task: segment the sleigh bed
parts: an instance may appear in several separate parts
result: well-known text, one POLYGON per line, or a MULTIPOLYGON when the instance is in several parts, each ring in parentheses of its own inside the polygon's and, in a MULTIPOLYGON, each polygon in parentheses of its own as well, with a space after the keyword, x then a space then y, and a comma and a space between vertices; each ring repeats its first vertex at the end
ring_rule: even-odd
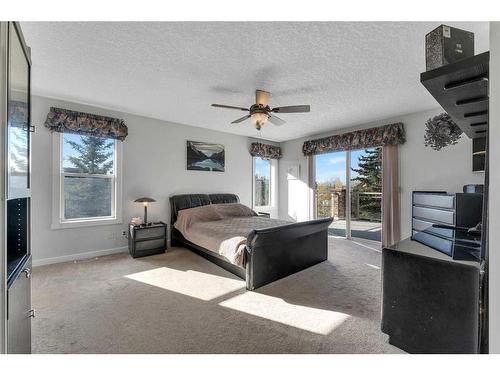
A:
POLYGON ((328 235, 327 231, 332 219, 328 218, 296 223, 286 222, 256 215, 251 209, 239 204, 239 196, 232 194, 185 194, 170 197, 171 217, 171 246, 183 246, 245 280, 247 289, 252 290, 302 270, 327 259, 328 249, 328 235))

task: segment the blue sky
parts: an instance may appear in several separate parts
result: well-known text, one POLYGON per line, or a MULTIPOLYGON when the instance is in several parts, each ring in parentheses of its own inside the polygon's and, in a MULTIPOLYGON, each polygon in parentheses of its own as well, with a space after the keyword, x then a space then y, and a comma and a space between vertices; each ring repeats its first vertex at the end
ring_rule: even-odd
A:
MULTIPOLYGON (((334 181, 338 177, 345 186, 346 182, 346 152, 339 152, 320 154, 315 156, 316 172, 316 182, 323 182, 334 181)), ((362 150, 356 150, 351 152, 351 168, 358 168, 359 157, 366 154, 364 149, 362 150)), ((351 171, 351 178, 357 177, 358 173, 351 171)))

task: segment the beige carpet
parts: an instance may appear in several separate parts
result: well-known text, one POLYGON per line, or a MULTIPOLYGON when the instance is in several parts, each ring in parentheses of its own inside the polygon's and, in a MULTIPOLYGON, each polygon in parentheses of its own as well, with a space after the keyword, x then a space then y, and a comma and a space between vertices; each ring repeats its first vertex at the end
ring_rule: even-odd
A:
POLYGON ((357 243, 341 239, 330 239, 330 260, 252 292, 245 291, 243 281, 222 269, 189 251, 181 248, 172 248, 165 254, 133 260, 126 254, 118 254, 91 260, 36 267, 33 273, 33 303, 38 315, 33 321, 33 353, 397 353, 402 352, 387 343, 387 336, 380 332, 380 254, 372 243, 366 241, 357 243))

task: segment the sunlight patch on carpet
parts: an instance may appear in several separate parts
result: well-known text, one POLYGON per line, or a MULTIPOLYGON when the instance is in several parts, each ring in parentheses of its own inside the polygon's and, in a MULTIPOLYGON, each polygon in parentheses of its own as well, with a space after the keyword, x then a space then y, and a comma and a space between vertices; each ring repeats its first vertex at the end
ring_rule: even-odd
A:
POLYGON ((262 318, 321 335, 328 335, 348 319, 350 315, 334 311, 326 310, 288 303, 282 299, 254 292, 247 292, 222 302, 218 305, 262 318))
POLYGON ((158 268, 124 276, 127 278, 150 285, 198 299, 208 301, 238 290, 245 288, 245 282, 241 280, 209 274, 192 270, 183 271, 165 267, 158 268))

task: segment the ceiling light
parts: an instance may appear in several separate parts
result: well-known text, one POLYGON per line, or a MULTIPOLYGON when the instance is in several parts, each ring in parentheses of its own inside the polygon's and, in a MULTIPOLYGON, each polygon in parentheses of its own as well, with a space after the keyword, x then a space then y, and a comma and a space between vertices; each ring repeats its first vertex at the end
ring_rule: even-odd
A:
POLYGON ((253 113, 251 116, 252 123, 254 124, 257 130, 260 130, 262 126, 264 126, 265 125, 267 121, 269 116, 267 113, 257 112, 258 113, 253 113))

